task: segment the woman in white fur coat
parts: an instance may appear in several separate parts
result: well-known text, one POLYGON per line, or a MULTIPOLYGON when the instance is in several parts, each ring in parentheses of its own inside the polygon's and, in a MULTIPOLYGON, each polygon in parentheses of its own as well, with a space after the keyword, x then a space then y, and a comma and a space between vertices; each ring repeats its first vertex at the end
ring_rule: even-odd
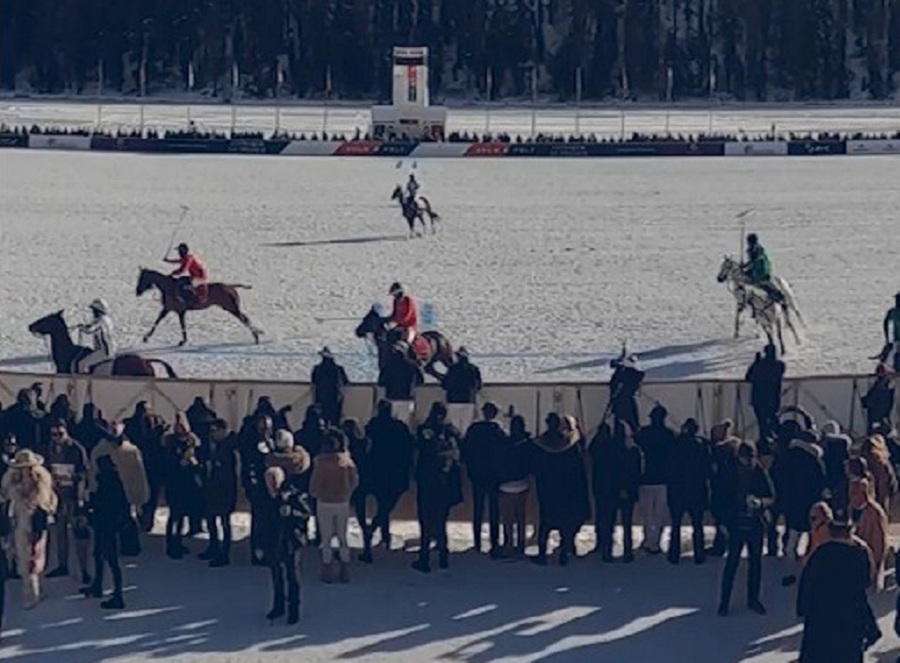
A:
POLYGON ((13 525, 13 536, 17 566, 23 582, 23 605, 26 609, 34 607, 41 598, 40 580, 46 566, 47 556, 48 521, 57 509, 57 498, 53 488, 51 475, 43 466, 43 457, 29 450, 18 451, 9 466, 9 470, 3 477, 0 493, 3 500, 10 502, 13 525))

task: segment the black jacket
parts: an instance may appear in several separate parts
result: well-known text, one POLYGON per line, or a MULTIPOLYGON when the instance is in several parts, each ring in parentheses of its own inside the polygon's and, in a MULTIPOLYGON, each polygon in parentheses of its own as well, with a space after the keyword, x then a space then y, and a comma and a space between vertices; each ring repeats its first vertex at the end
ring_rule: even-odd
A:
POLYGON ((413 394, 415 387, 423 383, 424 379, 418 364, 408 359, 395 356, 384 368, 380 373, 378 382, 385 390, 385 396, 388 400, 397 401, 404 401, 413 400, 413 394))
POLYGON ((461 359, 450 367, 442 381, 442 385, 446 392, 446 399, 448 403, 475 403, 476 397, 482 386, 480 370, 466 359, 461 359))
POLYGON ((398 496, 409 490, 409 477, 413 446, 413 438, 406 424, 390 416, 377 415, 366 425, 366 434, 371 442, 369 457, 369 464, 371 471, 372 490, 377 494, 398 496))
POLYGON ((499 464, 502 451, 507 439, 507 435, 497 421, 477 421, 470 426, 461 444, 462 459, 466 466, 468 476, 474 485, 490 489, 499 486, 501 474, 499 464))
POLYGON ((687 507, 706 508, 709 500, 709 481, 711 470, 710 446, 708 440, 698 436, 681 433, 670 451, 669 474, 667 497, 670 505, 678 504, 687 507))
POLYGON ((314 390, 316 404, 342 402, 344 395, 344 388, 350 383, 345 370, 332 359, 325 359, 312 369, 311 380, 314 390))
POLYGON ((641 485, 666 485, 668 478, 668 462, 675 443, 675 432, 663 425, 651 424, 641 429, 636 436, 636 442, 643 452, 644 458, 644 471, 641 481, 641 485))
POLYGON ((762 356, 758 356, 748 370, 745 376, 745 381, 751 383, 751 404, 754 408, 776 410, 780 409, 782 382, 785 370, 785 363, 779 360, 769 360, 762 356))

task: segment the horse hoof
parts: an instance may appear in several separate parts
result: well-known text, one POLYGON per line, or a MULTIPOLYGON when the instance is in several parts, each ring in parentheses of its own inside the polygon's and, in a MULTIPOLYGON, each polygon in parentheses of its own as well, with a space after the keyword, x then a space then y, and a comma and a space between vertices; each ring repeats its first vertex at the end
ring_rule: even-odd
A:
POLYGON ((151 338, 147 335, 145 335, 142 339, 143 343, 145 343, 149 342, 149 338, 151 338))
POLYGON ((178 347, 182 347, 186 345, 187 341, 185 340, 183 340, 178 343, 178 347))

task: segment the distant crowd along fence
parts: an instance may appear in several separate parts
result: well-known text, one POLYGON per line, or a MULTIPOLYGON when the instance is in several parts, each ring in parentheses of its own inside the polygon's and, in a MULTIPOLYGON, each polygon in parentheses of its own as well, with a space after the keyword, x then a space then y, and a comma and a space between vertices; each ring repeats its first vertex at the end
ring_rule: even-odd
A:
MULTIPOLYGON (((16 373, 0 373, 0 401, 7 407, 13 402, 18 391, 37 382, 43 383, 47 402, 61 394, 67 394, 71 402, 79 411, 88 402, 96 404, 107 419, 118 420, 130 415, 138 401, 147 401, 159 414, 172 421, 176 412, 187 408, 197 396, 204 398, 215 411, 235 429, 254 408, 260 396, 268 396, 276 408, 291 406, 288 420, 293 428, 299 428, 306 408, 311 402, 311 385, 304 383, 256 381, 139 379, 16 373)), ((733 420, 739 434, 749 439, 755 439, 757 428, 750 401, 750 386, 745 381, 723 380, 647 382, 640 389, 639 400, 642 422, 654 404, 661 403, 669 412, 671 426, 678 427, 689 417, 697 420, 703 433, 708 433, 711 427, 725 419, 733 420)), ((570 414, 578 419, 586 435, 592 435, 600 423, 608 403, 609 391, 606 383, 569 383, 565 384, 487 384, 479 394, 479 404, 493 400, 508 417, 510 409, 523 416, 531 432, 542 432, 547 413, 570 414)), ((872 377, 861 375, 792 378, 784 380, 783 406, 799 406, 813 416, 819 425, 828 420, 837 420, 844 430, 856 437, 866 434, 866 418, 859 399, 868 389, 872 377)), ((356 384, 347 388, 343 416, 356 418, 364 423, 372 416, 380 395, 380 389, 371 384, 356 384)), ((426 384, 416 390, 413 421, 423 421, 433 401, 443 400, 443 392, 437 384, 426 384)), ((899 401, 894 417, 900 416, 899 401)))
POLYGON ((726 141, 722 140, 682 141, 671 140, 645 141, 632 140, 605 142, 437 142, 352 140, 348 141, 241 138, 169 137, 165 138, 117 137, 102 135, 0 134, 0 147, 85 151, 200 154, 245 154, 295 156, 342 156, 407 158, 510 157, 640 157, 663 156, 804 156, 900 154, 900 139, 875 139, 855 140, 833 139, 810 139, 778 141, 726 141))

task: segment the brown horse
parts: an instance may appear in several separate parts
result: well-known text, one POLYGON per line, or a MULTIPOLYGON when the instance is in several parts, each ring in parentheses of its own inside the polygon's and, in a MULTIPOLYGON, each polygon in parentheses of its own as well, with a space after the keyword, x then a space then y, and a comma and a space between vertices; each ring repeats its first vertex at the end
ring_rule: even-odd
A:
MULTIPOLYGON (((360 338, 373 337, 378 350, 379 370, 383 370, 394 351, 394 341, 389 329, 383 319, 373 307, 365 316, 355 331, 356 336, 360 338)), ((454 363, 454 352, 450 341, 438 331, 427 331, 419 335, 427 341, 429 349, 426 358, 415 357, 423 371, 439 380, 444 376, 435 369, 435 364, 442 363, 447 370, 454 363)))
MULTIPOLYGON (((57 374, 75 374, 78 361, 91 353, 91 349, 84 346, 76 345, 72 340, 61 310, 36 320, 28 328, 29 332, 36 335, 49 337, 51 342, 51 355, 57 374)), ((90 370, 90 375, 101 376, 157 377, 156 365, 162 367, 166 376, 173 379, 177 377, 173 369, 167 362, 157 359, 145 359, 136 354, 124 354, 94 365, 90 370)))
POLYGON ((185 312, 203 310, 216 305, 236 317, 252 334, 255 342, 259 344, 259 337, 263 332, 252 324, 250 320, 241 310, 238 289, 251 289, 249 285, 213 283, 208 285, 206 298, 202 301, 194 301, 186 303, 180 293, 180 286, 175 278, 153 270, 141 268, 135 295, 140 296, 152 288, 158 289, 162 297, 162 309, 152 327, 143 338, 144 343, 148 341, 162 321, 171 312, 175 312, 179 319, 182 334, 181 347, 187 343, 185 312))

